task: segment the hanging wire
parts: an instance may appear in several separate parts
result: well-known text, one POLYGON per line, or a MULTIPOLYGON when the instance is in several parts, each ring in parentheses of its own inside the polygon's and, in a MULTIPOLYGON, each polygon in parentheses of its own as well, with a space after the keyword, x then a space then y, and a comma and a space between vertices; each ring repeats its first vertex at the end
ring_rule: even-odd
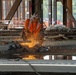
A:
POLYGON ((36 69, 26 60, 22 60, 25 62, 28 64, 29 64, 29 65, 34 71, 37 75, 42 75, 40 73, 36 71, 36 69))

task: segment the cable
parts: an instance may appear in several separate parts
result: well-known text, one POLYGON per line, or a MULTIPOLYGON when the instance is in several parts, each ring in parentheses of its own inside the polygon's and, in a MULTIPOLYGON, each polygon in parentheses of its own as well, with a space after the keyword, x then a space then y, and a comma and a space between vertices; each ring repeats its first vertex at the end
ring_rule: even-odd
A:
POLYGON ((42 75, 36 71, 36 69, 26 60, 22 60, 25 62, 28 64, 29 64, 29 65, 34 71, 37 75, 42 75))

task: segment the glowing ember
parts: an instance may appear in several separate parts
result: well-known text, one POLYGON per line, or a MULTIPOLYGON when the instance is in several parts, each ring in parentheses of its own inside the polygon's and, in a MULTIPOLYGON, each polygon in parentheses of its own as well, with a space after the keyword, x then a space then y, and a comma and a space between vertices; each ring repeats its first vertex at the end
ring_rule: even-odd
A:
POLYGON ((37 43, 38 45, 38 41, 37 40, 33 38, 32 38, 27 39, 31 41, 31 42, 19 43, 23 46, 28 46, 30 48, 34 47, 37 43))
POLYGON ((25 60, 36 59, 34 55, 28 55, 28 57, 24 57, 21 59, 25 60))

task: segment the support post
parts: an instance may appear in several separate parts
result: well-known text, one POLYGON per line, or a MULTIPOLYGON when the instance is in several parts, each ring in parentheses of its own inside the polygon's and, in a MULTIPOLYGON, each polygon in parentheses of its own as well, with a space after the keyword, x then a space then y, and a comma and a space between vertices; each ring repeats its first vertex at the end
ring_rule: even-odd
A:
POLYGON ((66 10, 67 4, 67 0, 63 0, 63 25, 66 25, 67 27, 67 14, 66 10))
POLYGON ((22 8, 23 13, 22 11, 22 17, 24 21, 25 19, 25 1, 23 1, 22 4, 23 10, 22 8))
POLYGON ((40 0, 40 16, 41 22, 43 25, 43 0, 40 0))
POLYGON ((2 20, 2 0, 0 0, 0 20, 2 20))
POLYGON ((52 26, 52 0, 48 0, 49 5, 48 8, 48 12, 49 14, 48 13, 49 21, 49 26, 51 24, 52 26))
POLYGON ((32 0, 32 16, 35 12, 35 0, 32 0))
POLYGON ((57 20, 57 2, 58 1, 54 0, 53 5, 54 5, 53 12, 54 12, 53 16, 55 23, 57 20))
MULTIPOLYGON (((68 29, 69 28, 73 28, 72 24, 72 20, 69 14, 67 12, 67 21, 68 19, 67 24, 68 29)), ((67 0, 67 6, 71 14, 72 14, 72 0, 67 0)))

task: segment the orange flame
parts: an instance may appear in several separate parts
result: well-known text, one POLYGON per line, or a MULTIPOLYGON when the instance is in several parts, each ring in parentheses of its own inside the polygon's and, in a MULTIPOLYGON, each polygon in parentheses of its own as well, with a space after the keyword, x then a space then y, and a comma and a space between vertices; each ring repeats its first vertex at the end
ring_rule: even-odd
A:
MULTIPOLYGON (((24 28, 25 30, 26 38, 32 42, 27 43, 29 42, 21 43, 20 44, 25 47, 26 46, 28 46, 30 48, 34 47, 35 45, 39 44, 39 40, 37 39, 41 38, 39 36, 40 31, 42 27, 42 23, 41 25, 37 17, 34 17, 34 19, 33 17, 31 21, 31 19, 27 19, 25 22, 24 28)), ((23 59, 37 59, 33 56, 35 55, 30 55, 26 58, 25 56, 23 59)))
POLYGON ((28 39, 28 40, 32 41, 30 42, 19 43, 23 46, 28 46, 30 48, 34 47, 37 43, 38 45, 38 41, 34 38, 32 37, 28 39))
POLYGON ((37 40, 39 37, 38 38, 42 25, 42 24, 38 23, 38 20, 36 20, 34 19, 35 21, 33 21, 31 22, 30 20, 27 20, 25 21, 25 30, 27 34, 26 36, 28 38, 28 40, 30 40, 31 41, 31 43, 22 43, 22 45, 28 45, 28 47, 32 48, 31 47, 33 47, 40 42, 37 40), (35 22, 36 21, 36 22, 35 22), (27 30, 27 31, 26 30, 27 30))
MULTIPOLYGON (((27 34, 29 34, 29 35, 32 34, 35 36, 33 37, 37 37, 40 32, 41 29, 43 25, 41 24, 40 23, 38 18, 36 17, 35 17, 31 19, 27 19, 25 22, 24 28, 26 32, 27 30, 27 34), (29 32, 30 33, 28 33, 28 32, 29 32)), ((28 37, 28 36, 27 35, 27 37, 28 37)))
POLYGON ((29 60, 36 59, 34 55, 28 55, 28 57, 24 57, 21 59, 25 60, 29 60))
POLYGON ((37 43, 35 42, 37 41, 33 41, 33 39, 31 43, 25 43, 25 45, 26 45, 30 48, 34 47, 37 43))

